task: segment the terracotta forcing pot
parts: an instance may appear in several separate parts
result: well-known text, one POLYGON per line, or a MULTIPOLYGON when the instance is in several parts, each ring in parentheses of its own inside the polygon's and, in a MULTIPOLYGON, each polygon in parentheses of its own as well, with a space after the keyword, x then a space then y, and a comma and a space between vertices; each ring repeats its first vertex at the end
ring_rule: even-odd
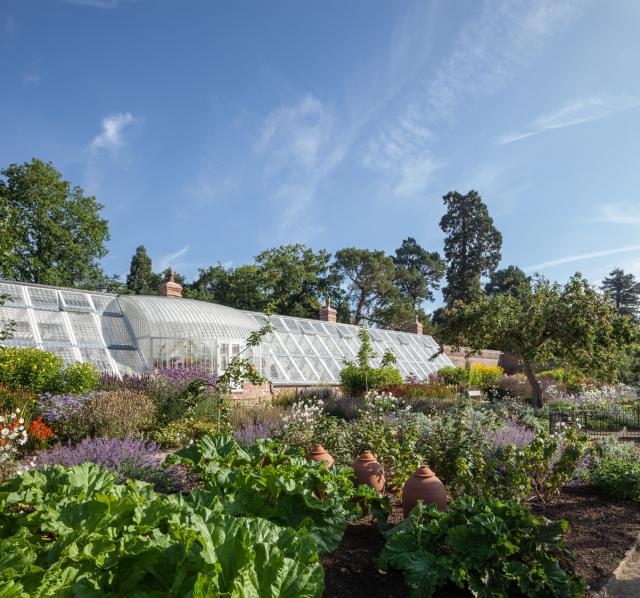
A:
POLYGON ((353 465, 357 483, 372 486, 377 492, 383 492, 385 485, 384 470, 382 466, 371 452, 367 450, 362 452, 353 465))
POLYGON ((325 468, 328 469, 334 464, 334 459, 324 448, 321 444, 315 444, 312 448, 307 455, 307 459, 311 461, 322 462, 325 468))
POLYGON ((439 510, 445 510, 448 498, 445 487, 432 470, 426 465, 421 465, 407 481, 404 486, 402 493, 402 501, 404 516, 406 517, 415 506, 420 499, 426 506, 434 502, 439 510))

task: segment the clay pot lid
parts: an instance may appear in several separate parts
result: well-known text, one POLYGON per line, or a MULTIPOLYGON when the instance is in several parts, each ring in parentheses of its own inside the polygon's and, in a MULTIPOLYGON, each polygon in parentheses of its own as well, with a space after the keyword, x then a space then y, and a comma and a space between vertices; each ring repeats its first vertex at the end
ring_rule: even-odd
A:
POLYGON ((321 444, 317 444, 312 447, 310 454, 323 454, 327 452, 321 444))
POLYGON ((435 477, 435 473, 425 464, 426 465, 422 465, 412 474, 416 477, 420 477, 425 478, 435 477))
POLYGON ((366 450, 362 452, 358 458, 358 461, 367 462, 376 461, 376 459, 372 452, 368 450, 366 450))

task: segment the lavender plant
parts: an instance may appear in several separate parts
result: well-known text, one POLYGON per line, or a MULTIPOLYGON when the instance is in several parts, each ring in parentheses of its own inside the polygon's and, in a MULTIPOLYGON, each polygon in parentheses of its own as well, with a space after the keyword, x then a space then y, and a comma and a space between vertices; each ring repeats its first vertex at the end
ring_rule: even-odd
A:
POLYGON ((38 468, 56 464, 70 467, 86 462, 92 462, 114 472, 123 480, 127 478, 142 480, 154 484, 157 490, 167 493, 177 492, 186 487, 188 480, 186 470, 178 466, 163 468, 161 455, 157 444, 140 440, 128 436, 122 439, 114 438, 86 438, 76 445, 66 444, 59 444, 46 451, 40 451, 36 454, 35 463, 38 468))

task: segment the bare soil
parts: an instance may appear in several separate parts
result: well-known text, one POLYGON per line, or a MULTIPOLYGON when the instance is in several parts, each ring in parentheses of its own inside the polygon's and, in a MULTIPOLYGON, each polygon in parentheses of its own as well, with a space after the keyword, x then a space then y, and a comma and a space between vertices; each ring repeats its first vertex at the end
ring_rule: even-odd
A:
MULTIPOLYGON (((585 577, 588 588, 586 596, 595 596, 607 581, 640 533, 640 505, 627 501, 616 501, 598 494, 591 486, 584 485, 565 488, 560 495, 544 506, 531 505, 532 511, 553 520, 564 519, 570 522, 567 543, 576 552, 575 572, 585 577)), ((341 543, 335 551, 320 558, 325 570, 325 598, 397 598, 409 596, 403 581, 402 574, 394 571, 383 573, 376 568, 376 561, 385 542, 373 519, 369 516, 357 521, 348 523, 347 530, 341 543)), ((446 586, 435 595, 441 598, 467 597, 471 595, 453 586, 446 586)), ((402 513, 399 500, 394 497, 393 502, 394 510, 390 521, 395 524, 402 519, 402 513)))

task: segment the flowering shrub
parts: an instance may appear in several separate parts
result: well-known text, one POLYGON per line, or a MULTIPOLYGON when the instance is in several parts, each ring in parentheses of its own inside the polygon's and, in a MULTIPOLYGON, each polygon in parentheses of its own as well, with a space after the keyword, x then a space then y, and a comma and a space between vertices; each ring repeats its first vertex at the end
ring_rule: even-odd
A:
POLYGON ((147 392, 149 388, 151 377, 149 374, 125 374, 120 377, 111 373, 102 372, 98 384, 97 389, 102 390, 109 391, 125 389, 140 392, 147 392))
POLYGON ((36 444, 42 449, 55 434, 53 430, 43 421, 42 416, 38 416, 35 420, 31 421, 26 427, 32 443, 36 444))
POLYGON ((493 449, 501 448, 508 444, 520 448, 532 442, 536 435, 534 431, 519 423, 514 418, 508 418, 500 427, 495 430, 491 430, 487 431, 487 437, 493 449))
POLYGON ((34 406, 37 402, 36 395, 22 388, 12 389, 2 385, 0 385, 0 412, 5 411, 11 412, 18 408, 24 413, 28 413, 34 406))
MULTIPOLYGON (((215 395, 218 379, 217 375, 209 373, 205 368, 193 367, 164 368, 156 370, 149 382, 148 389, 149 394, 156 406, 159 418, 165 423, 190 416, 195 415, 197 407, 206 398, 215 395)), ((219 418, 227 421, 229 413, 228 405, 221 403, 217 405, 219 418)), ((221 397, 215 397, 216 401, 221 397)))
POLYGON ((290 410, 288 415, 282 418, 282 427, 274 436, 293 446, 303 447, 307 447, 315 441, 315 428, 322 418, 323 412, 323 404, 319 401, 314 401, 310 399, 305 399, 294 404, 290 410))
POLYGON ((34 348, 15 348, 1 347, 0 352, 0 383, 11 388, 23 388, 37 394, 48 391, 55 391, 60 388, 63 368, 63 362, 62 358, 51 353, 34 348))
POLYGON ((96 388, 99 378, 99 371, 92 364, 74 363, 65 368, 62 358, 49 352, 34 348, 14 348, 0 347, 0 383, 10 388, 22 388, 36 394, 47 392, 91 392, 96 388))
POLYGON ((59 437, 65 439, 78 440, 89 433, 86 424, 83 420, 80 415, 83 409, 92 399, 94 395, 64 394, 57 395, 49 393, 44 393, 39 397, 36 410, 48 424, 56 428, 59 437))
POLYGON ((411 408, 405 405, 404 401, 399 399, 389 392, 380 392, 373 390, 367 392, 364 397, 363 404, 363 411, 370 415, 381 416, 395 414, 401 411, 409 411, 411 408))
POLYGON ((159 453, 158 444, 128 437, 122 438, 85 438, 78 445, 58 444, 45 451, 39 451, 36 455, 35 463, 38 468, 55 464, 71 467, 87 462, 92 462, 116 473, 122 482, 128 478, 154 483, 156 490, 168 493, 179 491, 185 486, 187 479, 184 468, 173 466, 166 468, 162 466, 163 458, 159 453))
POLYGON ((153 426, 156 408, 154 404, 148 396, 142 393, 126 390, 94 393, 91 398, 82 408, 78 414, 77 418, 80 429, 84 430, 86 436, 100 436, 121 438, 149 430, 153 426))
POLYGON ((588 475, 594 485, 608 495, 621 499, 628 499, 640 502, 640 449, 631 443, 620 442, 616 436, 599 441, 592 453, 592 457, 589 467, 588 475))
POLYGON ((100 372, 94 364, 76 362, 68 366, 62 373, 62 382, 61 386, 65 393, 85 393, 90 392, 96 389, 100 378, 100 372))
POLYGON ((0 414, 0 463, 13 459, 18 451, 18 447, 25 445, 28 439, 28 433, 26 428, 24 419, 19 408, 7 416, 0 414))

